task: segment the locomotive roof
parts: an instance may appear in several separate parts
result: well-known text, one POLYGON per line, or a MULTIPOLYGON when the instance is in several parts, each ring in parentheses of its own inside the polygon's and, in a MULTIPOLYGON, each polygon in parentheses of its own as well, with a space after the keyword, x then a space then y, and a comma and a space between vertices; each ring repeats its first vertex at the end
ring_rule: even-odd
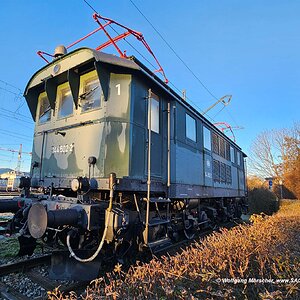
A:
MULTIPOLYGON (((39 70, 32 76, 27 85, 24 92, 24 95, 28 103, 27 95, 30 89, 40 84, 50 77, 53 77, 53 72, 51 67, 56 65, 65 60, 74 56, 77 56, 71 64, 67 64, 70 69, 93 60, 113 66, 132 70, 134 72, 140 72, 145 76, 154 82, 162 89, 174 99, 191 111, 207 124, 240 150, 242 149, 234 142, 230 139, 196 109, 186 101, 177 93, 136 58, 132 56, 126 59, 110 54, 105 53, 94 49, 83 47, 75 50, 54 60, 39 70), (50 70, 47 75, 46 70, 50 70)), ((59 74, 69 70, 61 68, 59 74)), ((242 154, 246 157, 245 153, 242 154)))

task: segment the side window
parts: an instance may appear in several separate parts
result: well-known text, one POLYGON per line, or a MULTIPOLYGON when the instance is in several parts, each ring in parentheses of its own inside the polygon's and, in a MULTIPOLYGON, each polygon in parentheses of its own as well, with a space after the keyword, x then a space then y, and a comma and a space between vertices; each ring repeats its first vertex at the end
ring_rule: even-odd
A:
POLYGON ((79 96, 80 100, 80 103, 81 111, 84 112, 96 109, 100 107, 101 101, 102 90, 101 87, 96 71, 93 71, 81 76, 82 86, 83 91, 81 95, 79 96))
POLYGON ((70 88, 68 83, 61 84, 63 85, 58 86, 59 105, 58 114, 58 118, 62 118, 67 117, 73 114, 73 108, 74 104, 70 88))
POLYGON ((241 163, 241 154, 238 150, 237 152, 237 163, 240 167, 241 163))
POLYGON ((39 105, 38 120, 40 124, 50 121, 51 117, 51 109, 50 105, 46 92, 42 92, 39 97, 38 102, 39 100, 39 105))
POLYGON ((152 131, 159 134, 159 124, 160 126, 159 117, 159 97, 152 93, 151 104, 151 131, 152 131))
POLYGON ((193 118, 188 114, 186 114, 186 137, 195 142, 196 142, 196 120, 193 118))
POLYGON ((232 163, 235 163, 235 152, 233 147, 231 145, 230 148, 230 159, 232 163))
POLYGON ((207 127, 203 126, 203 138, 204 148, 208 150, 211 150, 211 132, 207 127))

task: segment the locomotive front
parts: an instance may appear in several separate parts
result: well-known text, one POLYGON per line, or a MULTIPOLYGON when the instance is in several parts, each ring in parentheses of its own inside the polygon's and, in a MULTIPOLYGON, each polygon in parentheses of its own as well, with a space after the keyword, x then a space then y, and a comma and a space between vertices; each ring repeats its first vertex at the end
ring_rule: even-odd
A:
POLYGON ((103 248, 104 242, 107 246, 106 252, 117 253, 120 259, 142 232, 142 228, 138 229, 140 223, 136 210, 127 209, 125 204, 113 205, 117 182, 116 173, 121 177, 128 176, 129 160, 128 142, 129 138, 129 111, 130 77, 109 72, 105 64, 112 56, 87 48, 82 48, 67 54, 64 47, 58 47, 53 61, 35 74, 28 83, 25 92, 25 97, 35 123, 32 157, 31 182, 23 180, 23 187, 37 189, 41 192, 30 198, 30 205, 24 205, 20 223, 23 219, 22 237, 20 244, 22 254, 32 254, 37 239, 42 238, 44 242, 55 247, 60 243, 65 244, 73 257, 80 262, 88 262, 94 260, 103 248), (81 258, 73 249, 95 249, 89 257, 81 258))
POLYGON ((100 179, 107 178, 112 169, 121 176, 128 175, 129 103, 129 83, 122 84, 127 78, 113 78, 101 63, 96 61, 95 54, 100 55, 94 50, 82 49, 58 58, 35 74, 26 88, 25 97, 36 125, 35 129, 32 159, 31 186, 36 187, 61 189, 64 194, 75 192, 79 189, 85 190, 94 189, 100 186, 107 187, 107 181, 100 179), (108 97, 118 102, 116 106, 111 100, 108 106, 108 97), (120 85, 113 89, 112 85, 120 85), (91 182, 91 178, 97 179, 91 182))

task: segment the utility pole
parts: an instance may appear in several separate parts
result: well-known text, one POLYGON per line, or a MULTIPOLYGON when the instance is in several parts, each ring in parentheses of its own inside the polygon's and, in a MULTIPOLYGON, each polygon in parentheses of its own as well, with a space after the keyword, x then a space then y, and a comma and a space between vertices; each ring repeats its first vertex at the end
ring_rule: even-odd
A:
POLYGON ((20 144, 20 146, 19 150, 7 148, 0 147, 0 151, 6 151, 14 153, 18 153, 18 157, 17 166, 15 170, 16 172, 20 172, 21 167, 22 155, 22 154, 26 154, 31 156, 32 154, 32 152, 24 152, 22 149, 22 144, 20 144))
POLYGON ((21 165, 22 151, 22 144, 20 144, 20 147, 18 153, 18 161, 16 169, 16 173, 20 173, 21 165))

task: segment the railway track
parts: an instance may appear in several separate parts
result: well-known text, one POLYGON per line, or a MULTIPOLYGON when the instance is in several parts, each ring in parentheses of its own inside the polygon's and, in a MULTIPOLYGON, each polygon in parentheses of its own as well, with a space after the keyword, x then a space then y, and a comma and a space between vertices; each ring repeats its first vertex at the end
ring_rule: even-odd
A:
MULTIPOLYGON (((47 296, 46 292, 53 290, 58 286, 61 285, 60 291, 67 293, 73 291, 75 291, 78 295, 84 291, 88 283, 89 282, 59 282, 55 280, 51 280, 47 277, 41 275, 35 268, 45 265, 49 266, 51 262, 51 254, 47 254, 42 256, 0 266, 0 295, 0 299, 17 300, 28 300, 33 298, 25 295, 7 284, 1 278, 10 274, 22 273, 26 277, 44 290, 44 294, 39 297, 34 297, 34 299, 45 299, 47 296)), ((240 223, 230 221, 219 225, 217 229, 213 228, 208 229, 198 234, 195 238, 190 240, 188 239, 182 240, 176 243, 163 248, 156 252, 155 254, 159 257, 166 254, 171 255, 181 251, 183 248, 190 245, 196 241, 198 241, 219 229, 223 227, 230 228, 235 226, 240 223)), ((103 277, 110 270, 106 269, 106 270, 101 271, 103 277)), ((128 265, 125 269, 129 268, 128 265)))
POLYGON ((20 194, 20 192, 16 191, 11 192, 1 191, 0 192, 0 197, 11 196, 19 196, 20 194))
POLYGON ((36 267, 49 266, 51 262, 51 254, 47 254, 42 256, 21 261, 13 263, 5 264, 0 266, 0 277, 3 280, 0 280, 0 299, 15 300, 32 300, 32 296, 28 296, 28 294, 21 293, 18 289, 18 287, 13 287, 9 282, 10 279, 4 280, 3 279, 5 276, 13 274, 14 277, 18 275, 23 276, 23 280, 26 281, 30 280, 34 285, 40 287, 40 289, 44 291, 39 297, 34 297, 34 299, 41 300, 47 298, 47 291, 53 290, 58 286, 64 284, 59 290, 63 292, 80 291, 84 291, 85 287, 87 286, 88 282, 68 282, 68 284, 65 282, 61 283, 61 282, 55 280, 51 280, 47 277, 42 276, 41 273, 36 270, 36 267))
POLYGON ((9 228, 9 224, 12 219, 12 217, 10 216, 1 216, 0 219, 0 235, 5 235, 3 234, 11 233, 9 228))
POLYGON ((51 260, 51 254, 47 254, 42 256, 21 261, 13 263, 1 265, 0 268, 0 277, 11 273, 18 272, 25 272, 25 271, 40 265, 46 264, 50 264, 51 260))

